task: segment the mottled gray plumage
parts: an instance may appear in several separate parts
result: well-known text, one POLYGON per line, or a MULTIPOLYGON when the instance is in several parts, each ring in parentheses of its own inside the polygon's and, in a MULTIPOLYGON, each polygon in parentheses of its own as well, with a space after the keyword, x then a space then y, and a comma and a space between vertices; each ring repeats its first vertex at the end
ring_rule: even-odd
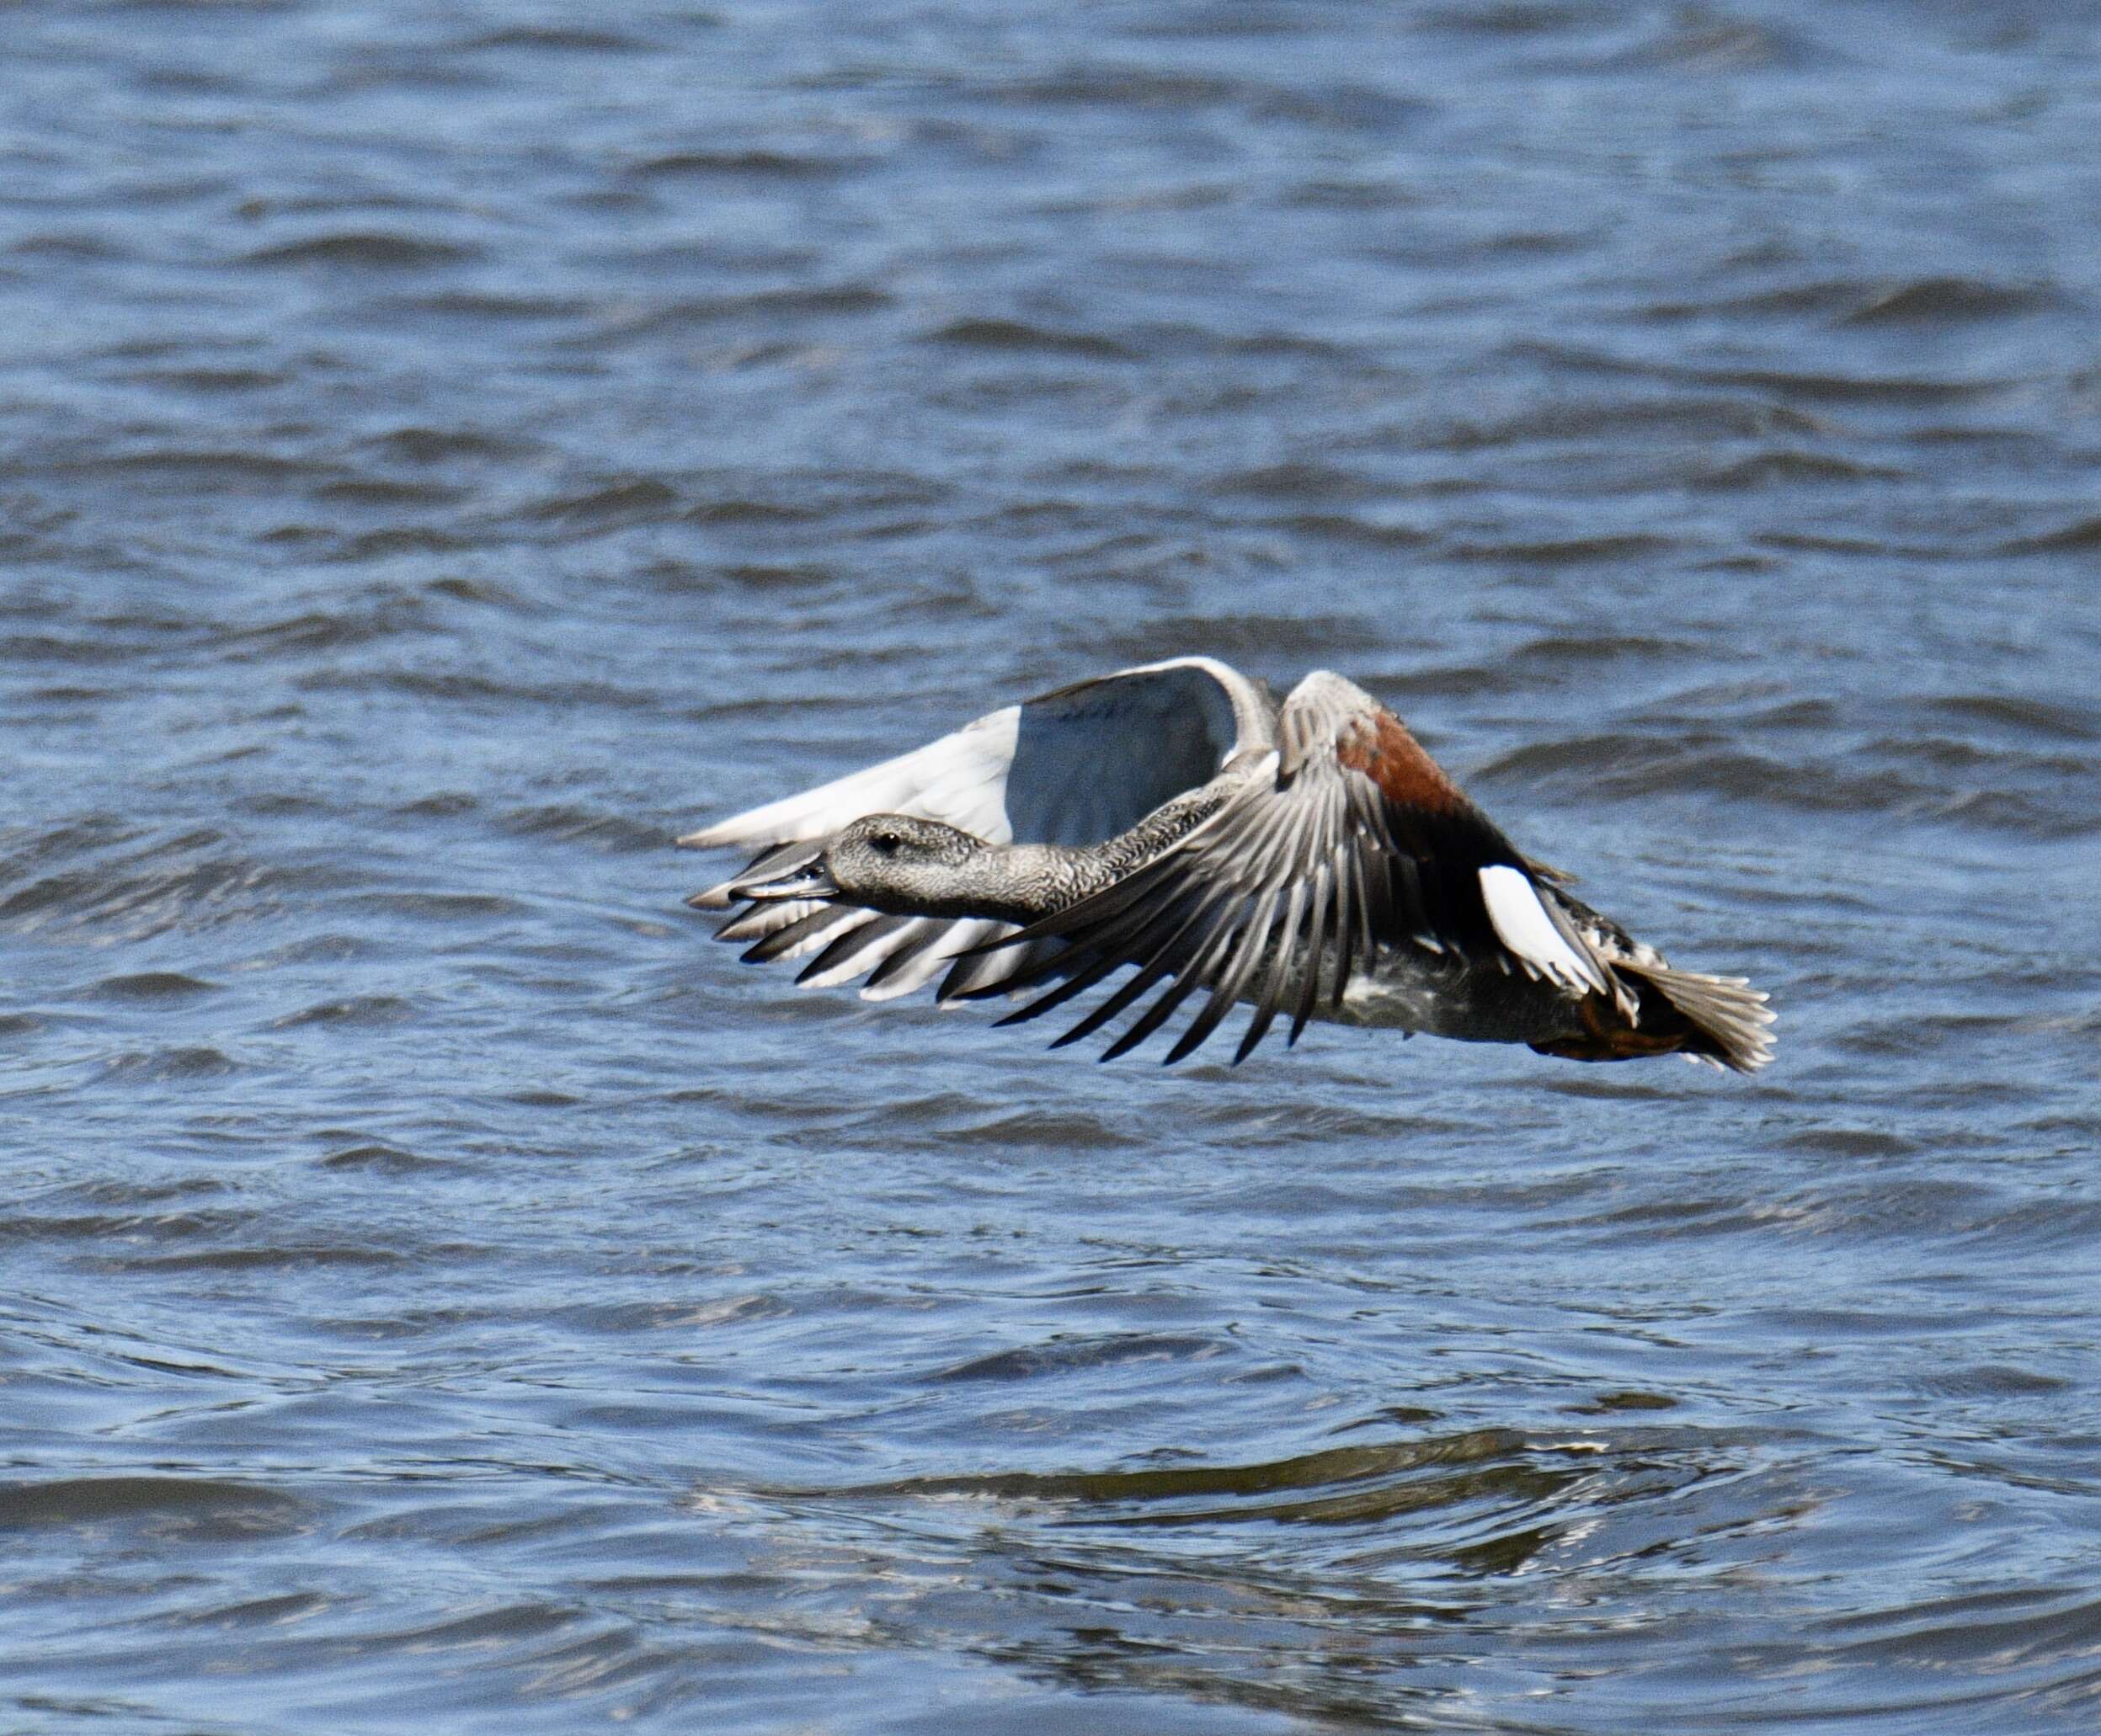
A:
POLYGON ((1529 1045, 1570 1058, 1605 1060, 1672 1052, 1751 1073, 1770 1059, 1769 1011, 1742 981, 1682 972, 1562 890, 1557 876, 1524 857, 1425 754, 1397 718, 1343 677, 1315 671, 1279 707, 1264 689, 1211 660, 1186 659, 1083 683, 990 716, 924 750, 694 834, 689 843, 771 842, 744 872, 692 902, 745 907, 720 930, 759 960, 818 952, 803 980, 833 982, 866 969, 875 989, 908 973, 914 985, 947 966, 944 1000, 1052 985, 1006 1022, 1039 1016, 1127 970, 1132 973, 1059 1041, 1083 1037, 1159 992, 1106 1052, 1118 1055, 1150 1036, 1193 993, 1205 998, 1166 1059, 1192 1053, 1238 1003, 1254 1008, 1236 1061, 1287 1013, 1293 1041, 1312 1019, 1529 1045), (1147 757, 1156 736, 1167 768, 1147 757))

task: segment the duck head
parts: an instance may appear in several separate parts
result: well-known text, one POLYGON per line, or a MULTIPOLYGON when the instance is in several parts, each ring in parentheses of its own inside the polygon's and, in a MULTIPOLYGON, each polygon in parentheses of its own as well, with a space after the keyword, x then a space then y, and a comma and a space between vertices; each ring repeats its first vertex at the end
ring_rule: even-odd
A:
POLYGON ((941 914, 958 892, 968 871, 989 848, 984 840, 943 823, 896 813, 863 817, 830 837, 813 859, 779 877, 744 888, 744 896, 769 899, 829 898, 896 914, 941 914))

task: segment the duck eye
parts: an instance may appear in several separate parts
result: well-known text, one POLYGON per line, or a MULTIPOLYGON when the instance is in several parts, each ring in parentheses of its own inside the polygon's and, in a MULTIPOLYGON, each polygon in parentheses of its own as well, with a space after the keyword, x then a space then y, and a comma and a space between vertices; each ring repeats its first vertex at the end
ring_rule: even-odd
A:
POLYGON ((902 844, 901 837, 894 832, 883 831, 872 833, 869 840, 871 845, 879 855, 893 855, 902 844))

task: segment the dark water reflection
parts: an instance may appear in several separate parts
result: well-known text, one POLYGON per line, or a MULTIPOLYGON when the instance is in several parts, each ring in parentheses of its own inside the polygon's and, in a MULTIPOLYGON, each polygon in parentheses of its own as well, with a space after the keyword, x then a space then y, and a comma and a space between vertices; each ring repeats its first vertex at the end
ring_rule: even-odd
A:
POLYGON ((440 8, 291 3, 0 8, 0 962, 1 1694, 11 1729, 1013 1731, 2085 1732, 2101 1719, 2100 1340, 2101 942, 2096 375, 2097 15, 2093 8, 1122 5, 1075 10, 657 5, 577 19, 506 0, 440 8), (1778 1064, 1755 1084, 1329 1030, 1245 1068, 1091 1067, 967 1014, 799 993, 707 942, 674 834, 1087 672, 1197 649, 1278 679, 1332 665, 1391 701, 1516 835, 1687 961, 1751 972, 1783 1008, 1778 1064))

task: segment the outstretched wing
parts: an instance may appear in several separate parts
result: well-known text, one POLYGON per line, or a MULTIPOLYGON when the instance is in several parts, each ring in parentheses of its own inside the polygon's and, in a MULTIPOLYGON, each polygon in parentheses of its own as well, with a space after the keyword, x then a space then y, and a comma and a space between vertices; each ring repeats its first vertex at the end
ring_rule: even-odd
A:
MULTIPOLYGON (((893 812, 940 820, 992 843, 1096 844, 1130 828, 1165 802, 1211 780, 1234 754, 1271 744, 1274 707, 1260 685, 1213 659, 1191 657, 1133 668, 1071 685, 989 715, 910 754, 706 827, 678 840, 684 847, 764 846, 744 873, 691 897, 695 907, 722 908, 737 902, 739 885, 788 872, 809 860, 823 840, 867 814, 893 812)), ((745 956, 758 961, 818 955, 797 980, 822 987, 870 973, 864 996, 883 999, 920 988, 957 955, 1011 931, 1007 924, 882 915, 856 906, 798 899, 751 903, 718 929, 719 939, 755 941, 745 956)), ((1060 949, 1047 946, 979 955, 957 967, 943 993, 987 988, 1060 949)))
MULTIPOLYGON (((1235 1001, 1249 999, 1256 1010, 1234 1059, 1244 1058, 1287 1009, 1293 1041, 1324 995, 1339 1005, 1354 967, 1382 945, 1406 945, 1552 981, 1574 997, 1618 992, 1610 970, 1543 891, 1539 873, 1445 775, 1394 715, 1352 684, 1325 670, 1308 676, 1282 708, 1276 749, 1255 765, 1218 812, 1154 860, 1099 893, 1016 933, 1015 945, 1061 940, 1060 983, 1010 1019, 1035 1018, 1130 966, 1136 973, 1063 1037, 1061 1044, 1089 1036, 1164 983, 1155 1000, 1110 1045, 1104 1059, 1122 1053, 1156 1030, 1188 996, 1202 988, 1209 997, 1165 1058, 1178 1061, 1205 1041, 1235 1001)), ((1026 987, 1053 973, 1033 961, 1000 986, 1026 987)))

